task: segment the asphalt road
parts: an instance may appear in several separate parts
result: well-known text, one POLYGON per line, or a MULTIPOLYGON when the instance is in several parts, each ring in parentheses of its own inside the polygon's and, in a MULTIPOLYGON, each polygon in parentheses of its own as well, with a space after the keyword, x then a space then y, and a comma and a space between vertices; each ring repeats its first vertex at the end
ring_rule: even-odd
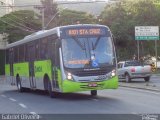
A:
POLYGON ((89 92, 65 94, 61 94, 56 97, 58 98, 50 98, 47 93, 40 91, 36 91, 20 93, 18 92, 16 87, 15 86, 11 86, 5 83, 1 82, 0 87, 0 114, 55 114, 93 114, 91 115, 98 114, 124 114, 137 115, 149 113, 150 114, 160 114, 160 92, 140 89, 128 88, 124 87, 120 87, 116 90, 106 90, 98 91, 98 96, 96 97, 92 97, 89 92))

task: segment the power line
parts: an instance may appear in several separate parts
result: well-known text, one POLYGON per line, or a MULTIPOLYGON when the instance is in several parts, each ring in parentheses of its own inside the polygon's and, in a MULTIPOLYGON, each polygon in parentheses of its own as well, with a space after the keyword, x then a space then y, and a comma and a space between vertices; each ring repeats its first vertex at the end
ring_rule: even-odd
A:
MULTIPOLYGON (((87 3, 106 3, 106 1, 89 1, 83 2, 77 1, 79 2, 63 2, 55 3, 59 5, 64 4, 74 4, 87 3)), ((44 7, 42 5, 32 4, 30 5, 1 5, 0 7, 37 7, 35 6, 40 7, 44 7)))
MULTIPOLYGON (((24 20, 17 17, 16 15, 10 14, 10 15, 20 21, 30 25, 34 27, 35 27, 33 24, 29 23, 24 20)), ((40 29, 39 27, 38 29, 40 29)))
MULTIPOLYGON (((35 30, 22 24, 18 23, 11 19, 12 18, 6 17, 8 18, 12 21, 16 23, 17 24, 18 24, 28 29, 28 28, 33 31, 34 30, 35 32, 35 30)), ((20 21, 21 21, 30 25, 32 26, 34 25, 32 25, 29 23, 28 23, 25 21, 21 19, 14 15, 10 14, 12 16, 20 21)), ((5 3, 1 1, 0 0, 1 5, 6 5, 6 3, 5 3)), ((9 6, 12 8, 12 6, 10 4, 9 6)))
POLYGON ((27 29, 31 29, 29 30, 35 31, 35 30, 31 28, 19 23, 8 17, 5 17, 8 19, 21 26, 22 27, 26 28, 27 29))
POLYGON ((23 28, 12 24, 8 23, 0 19, 0 21, 2 21, 2 22, 14 27, 16 27, 24 31, 31 32, 31 33, 35 32, 27 29, 25 29, 23 28))

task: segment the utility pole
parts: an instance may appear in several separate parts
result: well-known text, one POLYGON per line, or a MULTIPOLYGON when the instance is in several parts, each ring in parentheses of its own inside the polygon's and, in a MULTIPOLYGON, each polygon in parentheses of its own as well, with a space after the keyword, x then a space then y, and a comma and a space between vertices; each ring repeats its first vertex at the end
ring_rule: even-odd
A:
POLYGON ((46 25, 44 28, 44 31, 46 29, 53 20, 57 15, 59 13, 68 8, 66 7, 62 9, 57 11, 51 19, 46 25))
POLYGON ((45 23, 44 14, 44 10, 45 8, 43 6, 42 11, 42 30, 46 29, 45 28, 45 23))
POLYGON ((45 8, 46 7, 38 5, 33 7, 41 11, 42 17, 42 30, 44 30, 45 24, 44 14, 45 8))

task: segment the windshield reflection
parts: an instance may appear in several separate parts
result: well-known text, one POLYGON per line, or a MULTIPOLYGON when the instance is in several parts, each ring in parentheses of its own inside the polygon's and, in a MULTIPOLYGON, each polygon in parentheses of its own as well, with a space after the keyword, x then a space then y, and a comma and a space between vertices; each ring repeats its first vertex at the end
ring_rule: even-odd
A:
POLYGON ((70 68, 87 68, 104 67, 109 65, 113 65, 113 60, 114 56, 112 42, 110 37, 104 37, 100 36, 98 37, 82 38, 78 38, 74 37, 70 38, 62 39, 62 45, 63 59, 65 67, 70 68))

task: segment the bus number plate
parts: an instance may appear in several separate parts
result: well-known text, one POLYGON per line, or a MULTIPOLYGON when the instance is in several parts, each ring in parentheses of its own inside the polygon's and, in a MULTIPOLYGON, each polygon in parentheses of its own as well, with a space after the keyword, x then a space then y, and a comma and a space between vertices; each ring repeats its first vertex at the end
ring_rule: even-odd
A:
POLYGON ((91 87, 97 87, 97 83, 89 83, 88 86, 91 87))

